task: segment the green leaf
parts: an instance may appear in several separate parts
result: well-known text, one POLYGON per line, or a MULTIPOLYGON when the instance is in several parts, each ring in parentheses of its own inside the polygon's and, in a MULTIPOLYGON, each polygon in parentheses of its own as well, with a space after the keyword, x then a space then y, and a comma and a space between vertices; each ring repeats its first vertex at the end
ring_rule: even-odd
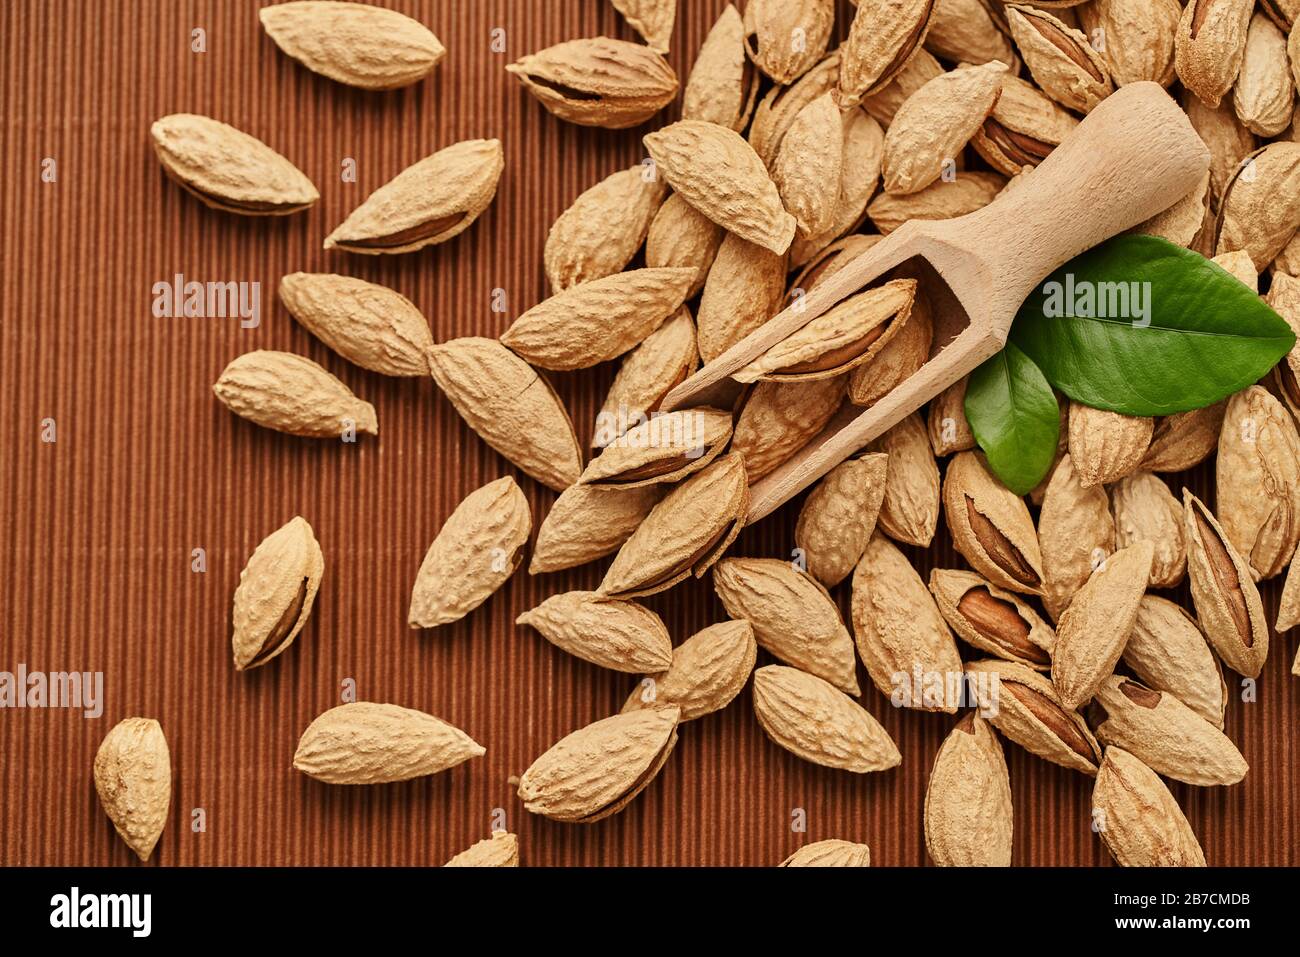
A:
POLYGON ((970 376, 965 397, 966 415, 976 439, 986 455, 990 468, 1009 489, 1020 495, 1026 494, 1040 483, 1053 463, 1059 438, 1059 409, 1055 394, 1039 367, 1014 344, 1008 343, 1003 350, 977 368, 970 376))
POLYGON ((1131 415, 1156 416, 1205 407, 1259 380, 1293 347, 1296 337, 1287 324, 1250 288, 1204 257, 1155 236, 1119 236, 1078 256, 1047 278, 1021 306, 1010 337, 1041 369, 1049 382, 1071 398, 1090 406, 1131 415), (1091 309, 1079 296, 1100 290, 1091 309), (1125 289, 1127 303, 1110 293, 1125 289), (1061 294, 1052 296, 1054 282, 1061 294))

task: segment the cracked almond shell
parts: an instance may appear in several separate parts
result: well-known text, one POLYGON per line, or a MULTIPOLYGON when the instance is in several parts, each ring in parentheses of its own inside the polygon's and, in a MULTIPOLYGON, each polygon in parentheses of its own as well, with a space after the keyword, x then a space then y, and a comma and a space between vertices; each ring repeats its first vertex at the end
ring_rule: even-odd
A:
POLYGON ((1010 866, 1013 841, 1012 797, 1008 772, 1001 744, 991 726, 973 710, 960 719, 946 737, 937 754, 929 777, 924 806, 925 844, 932 860, 938 866, 1010 866))
POLYGON ((747 0, 743 19, 746 52, 753 63, 777 84, 789 84, 801 76, 820 60, 826 50, 834 26, 835 8, 833 0, 747 0))
POLYGON ((1182 11, 1180 0, 1098 0, 1077 8, 1081 29, 1088 37, 1105 36, 1104 49, 1098 50, 1117 88, 1138 81, 1152 81, 1168 88, 1175 78, 1175 42, 1182 11))
POLYGON ((1174 588, 1183 581, 1186 568, 1186 551, 1183 534, 1182 507, 1162 480, 1150 472, 1136 472, 1111 486, 1111 505, 1115 523, 1115 545, 1121 549, 1141 540, 1150 541, 1154 547, 1150 588, 1174 588))
POLYGON ((807 573, 797 570, 788 562, 773 559, 729 558, 719 562, 713 572, 714 589, 730 617, 750 621, 759 645, 776 657, 829 682, 841 691, 854 695, 859 694, 852 640, 834 601, 823 587, 807 573))
POLYGON ((309 523, 301 517, 295 517, 265 538, 257 547, 241 572, 239 584, 234 593, 232 646, 235 668, 241 671, 262 665, 286 650, 303 628, 311 612, 324 569, 323 555, 309 523))
POLYGON ((263 7, 257 13, 267 33, 282 51, 314 72, 344 84, 370 90, 387 90, 414 84, 428 75, 444 56, 446 50, 434 34, 417 21, 391 10, 360 3, 330 2, 326 0, 303 0, 263 7))
POLYGON ((647 484, 674 483, 705 468, 725 448, 732 434, 731 413, 701 406, 657 415, 629 430, 602 450, 590 463, 579 478, 579 484, 633 488, 647 484))
POLYGON ((856 13, 841 51, 838 96, 841 106, 847 108, 857 105, 864 97, 879 92, 899 73, 925 41, 937 0, 859 0, 856 13))
POLYGON ((754 668, 757 650, 753 629, 748 621, 723 621, 701 630, 674 649, 667 670, 645 677, 623 705, 622 712, 651 708, 676 707, 681 711, 680 721, 689 721, 722 709, 741 692, 754 668))
POLYGON ((971 143, 979 154, 998 171, 1009 176, 1017 175, 1026 167, 1034 167, 1044 160, 1077 125, 1079 121, 1035 86, 1011 74, 1004 74, 1001 81, 1001 93, 992 110, 972 137, 971 143))
POLYGON ((529 567, 529 574, 552 572, 578 566, 615 552, 632 534, 663 495, 663 487, 654 485, 629 488, 572 485, 557 498, 539 529, 529 567))
POLYGON ((847 390, 848 400, 857 406, 870 407, 919 370, 929 357, 933 341, 934 326, 931 302, 923 287, 918 282, 909 313, 901 327, 877 353, 852 371, 847 390))
POLYGON ((322 367, 307 358, 287 352, 256 350, 237 357, 228 364, 213 387, 214 394, 233 413, 264 427, 299 436, 322 438, 342 437, 354 432, 378 435, 378 427, 374 407, 356 396, 339 380, 322 367))
POLYGON ((968 379, 963 377, 932 400, 927 411, 927 431, 934 454, 941 457, 976 448, 976 442, 965 413, 964 405, 968 379))
POLYGON ((682 118, 712 122, 738 132, 743 131, 752 114, 759 85, 757 72, 745 53, 743 20, 733 4, 728 4, 719 16, 702 45, 686 82, 683 97, 682 118))
POLYGON ((329 709, 312 721, 300 738, 292 765, 303 774, 327 783, 348 785, 390 783, 439 773, 485 753, 485 749, 461 730, 429 714, 390 704, 367 702, 354 702, 329 709))
POLYGON ((1107 747, 1092 791, 1092 808, 1098 834, 1118 864, 1128 867, 1203 867, 1206 863, 1202 849, 1176 800, 1156 773, 1131 754, 1117 747, 1107 747))
POLYGON ((870 851, 868 845, 833 839, 829 839, 805 845, 782 862, 778 867, 865 867, 870 866, 870 851))
POLYGON ((617 671, 635 673, 665 670, 672 661, 673 649, 668 632, 659 616, 645 607, 630 601, 604 600, 594 592, 574 591, 555 595, 516 618, 516 624, 530 626, 557 647, 588 662, 617 671))
POLYGON ((436 345, 430 350, 429 361, 432 376, 462 418, 485 442, 529 475, 558 492, 575 483, 582 470, 582 455, 569 416, 548 382, 529 365, 495 339, 467 337, 436 345))
POLYGON ((287 215, 306 209, 316 203, 320 195, 310 180, 287 159, 258 139, 227 124, 201 115, 181 113, 164 116, 153 123, 150 130, 153 147, 165 172, 185 190, 211 208, 243 215, 287 215))
POLYGON ((165 736, 157 720, 131 716, 118 722, 103 739, 95 755, 93 770, 95 786, 101 805, 124 842, 143 862, 149 859, 166 824, 172 792, 172 774, 170 754, 165 736))
POLYGON ((955 633, 973 647, 992 655, 1041 671, 1050 669, 1052 652, 1056 642, 1056 632, 1022 597, 993 585, 972 571, 934 568, 930 572, 929 587, 939 610, 955 633))
POLYGON ((1175 68, 1182 83, 1209 107, 1217 107, 1221 99, 1232 87, 1238 75, 1245 52, 1249 21, 1255 5, 1253 0, 1190 0, 1184 5, 1175 40, 1175 68))
POLYGON ((1145 685, 1172 694, 1216 727, 1222 729, 1228 694, 1221 667, 1194 618, 1181 606, 1161 597, 1147 594, 1142 599, 1121 659, 1145 685))
POLYGON ((1045 93, 1066 107, 1081 113, 1088 113, 1116 89, 1103 58, 1092 46, 1087 36, 1051 14, 1030 6, 1013 5, 1005 8, 1011 35, 1032 76, 1045 93))
POLYGON ((438 151, 406 168, 389 182, 375 190, 325 239, 324 249, 339 248, 349 252, 370 255, 407 253, 449 240, 467 229, 490 205, 495 195, 504 164, 501 142, 495 139, 462 141, 438 151))
POLYGON ((458 620, 483 603, 512 575, 522 560, 522 551, 531 531, 531 515, 527 501, 514 479, 507 476, 494 481, 469 494, 448 517, 424 556, 413 587, 407 623, 413 628, 432 628, 458 620))
POLYGON ((945 516, 956 548, 976 571, 995 584, 1012 591, 1029 594, 1040 594, 1043 580, 1043 562, 1037 533, 1023 499, 998 482, 988 470, 983 457, 972 451, 956 454, 949 462, 942 489, 945 516))
POLYGON ((631 128, 645 122, 674 100, 678 90, 678 79, 672 68, 662 56, 648 46, 604 37, 566 41, 524 57, 505 68, 552 114, 563 120, 580 125, 617 129, 631 128))
POLYGON ((502 831, 496 831, 488 838, 475 843, 446 862, 443 867, 520 867, 519 843, 516 835, 502 831))
POLYGON ((755 715, 764 731, 773 742, 804 760, 824 766, 860 773, 886 770, 899 765, 902 759, 894 741, 874 717, 851 698, 821 678, 790 667, 769 665, 754 672, 753 699, 755 715))
POLYGON ((562 822, 592 823, 620 811, 654 779, 676 744, 680 710, 674 707, 624 713, 600 720, 569 734, 536 759, 519 780, 518 795, 528 811, 562 822))
POLYGON ((833 468, 807 496, 800 511, 795 530, 795 544, 802 552, 809 572, 828 589, 836 586, 853 571, 872 536, 885 492, 888 455, 877 453, 850 459, 833 468))

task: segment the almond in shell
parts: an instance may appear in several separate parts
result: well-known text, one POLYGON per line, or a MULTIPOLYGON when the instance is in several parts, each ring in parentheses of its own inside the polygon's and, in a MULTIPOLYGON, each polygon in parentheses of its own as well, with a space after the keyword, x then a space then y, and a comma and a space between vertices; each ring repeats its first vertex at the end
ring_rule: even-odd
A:
POLYGON ((645 39, 650 48, 662 54, 667 54, 676 17, 677 7, 677 0, 611 0, 612 4, 624 17, 630 26, 645 39))
POLYGON ((443 867, 520 867, 519 843, 516 835, 502 831, 496 831, 488 838, 478 842, 456 855, 446 863, 443 867))
POLYGON ((929 588, 940 612, 957 635, 974 647, 986 653, 1041 671, 1050 669, 1052 652, 1056 642, 1056 633, 1040 615, 1018 595, 995 586, 973 572, 935 568, 930 573, 929 588))
POLYGON ((860 0, 841 53, 841 59, 838 95, 842 106, 846 108, 856 105, 865 97, 880 91, 899 73, 924 42, 935 7, 935 0, 860 0))
POLYGON ((555 595, 516 619, 516 624, 530 626, 559 648, 581 659, 612 670, 633 673, 662 671, 672 663, 673 649, 668 632, 658 615, 635 602, 602 600, 595 592, 574 591, 555 595))
POLYGON ((848 400, 857 406, 870 407, 918 371, 930 356, 934 333, 933 312, 930 299, 922 285, 918 282, 909 314, 904 324, 876 354, 853 370, 849 380, 848 400))
POLYGON ((758 382, 745 400, 738 417, 733 435, 732 452, 741 456, 752 484, 784 463, 825 428, 843 403, 845 376, 799 382, 758 382))
POLYGON ((772 178, 777 187, 784 207, 795 216, 800 232, 805 236, 820 234, 832 225, 840 192, 843 169, 843 121, 832 95, 828 93, 815 100, 798 113, 783 140, 772 165, 772 178))
POLYGON ((730 413, 706 407, 700 407, 656 415, 638 426, 629 430, 602 450, 590 463, 579 478, 579 484, 630 487, 646 484, 674 483, 705 468, 726 446, 732 435, 732 419, 730 413))
POLYGON ((707 627, 686 640, 674 650, 668 670, 645 677, 623 706, 623 712, 648 708, 678 707, 681 712, 681 721, 689 721, 722 709, 741 692, 754 668, 757 650, 753 629, 748 621, 724 621, 707 627))
POLYGON ((1104 42, 1096 47, 1117 87, 1140 81, 1151 81, 1167 87, 1175 78, 1175 42, 1182 11, 1179 0, 1097 0, 1077 8, 1081 29, 1090 38, 1103 36, 1104 42))
POLYGON ((839 52, 832 52, 791 85, 775 85, 763 98, 756 107, 747 137, 750 144, 766 166, 770 167, 774 161, 783 138, 798 114, 810 103, 835 88, 840 61, 839 52))
POLYGON ((924 806, 925 842, 931 858, 938 866, 991 866, 1006 867, 1010 865, 1013 839, 1012 799, 1008 772, 1002 747, 992 727, 972 710, 958 721, 941 746, 931 771, 924 806))
POLYGON ((529 567, 530 574, 558 571, 590 562, 616 551, 632 534, 663 495, 663 487, 654 485, 629 488, 572 485, 557 498, 539 529, 529 567))
POLYGON ((963 452, 953 457, 948 466, 942 489, 945 516, 956 547, 976 571, 993 583, 1012 591, 1030 594, 1040 594, 1043 582, 1043 562, 1037 533, 1023 499, 1006 488, 990 473, 982 456, 972 452, 963 452))
POLYGON ((1227 691, 1221 668, 1192 616, 1181 606, 1159 596, 1145 595, 1142 600, 1121 659, 1145 685, 1172 694, 1218 728, 1222 729, 1227 701, 1227 691))
POLYGON ((855 843, 836 839, 831 839, 812 843, 804 846, 784 860, 779 867, 866 867, 870 865, 870 853, 868 845, 855 843))
POLYGON ((868 217, 881 234, 887 235, 911 219, 938 220, 958 217, 988 206, 1007 182, 1005 178, 997 174, 984 172, 960 172, 954 180, 939 180, 916 192, 904 195, 880 192, 868 205, 868 217))
POLYGON ((1068 108, 1086 114, 1113 92, 1115 88, 1105 62, 1083 33, 1049 13, 1030 6, 1012 5, 1006 10, 1011 34, 1032 76, 1045 93, 1068 108))
POLYGON ((250 557, 242 572, 233 599, 233 653, 236 670, 244 670, 263 665, 286 650, 301 631, 310 615, 324 569, 323 555, 309 523, 301 517, 296 517, 264 539, 250 557))
POLYGON ((1153 434, 1154 420, 1146 417, 1136 417, 1090 407, 1075 401, 1070 403, 1069 418, 1069 450, 1075 472, 1084 488, 1114 482, 1138 469, 1150 445, 1153 434))
POLYGON ((1208 407, 1158 418, 1155 423, 1151 443, 1140 465, 1140 469, 1155 472, 1178 472, 1193 468, 1216 450, 1226 406, 1225 400, 1208 407))
POLYGON ((166 824, 172 792, 172 774, 170 754, 166 739, 158 720, 140 717, 130 717, 118 722, 103 739, 96 753, 93 768, 94 781, 101 805, 124 842, 143 862, 149 859, 166 824))
POLYGON ((885 492, 888 456, 881 452, 847 460, 830 471, 806 498, 800 511, 795 530, 795 544, 801 550, 809 572, 827 588, 832 588, 845 579, 857 564, 872 536, 885 492))
POLYGON ((868 203, 878 186, 882 161, 884 133, 878 122, 859 107, 842 115, 843 145, 841 162, 842 172, 838 195, 829 225, 817 235, 797 234, 790 251, 791 267, 802 267, 837 239, 857 228, 863 221, 868 203))
POLYGON ((965 397, 968 379, 963 377, 930 402, 927 412, 927 427, 930 443, 935 456, 945 456, 975 448, 976 442, 965 414, 965 397))
POLYGON ((686 83, 683 97, 682 118, 715 123, 740 133, 749 122, 759 87, 758 73, 746 55, 743 20, 733 4, 728 4, 714 24, 700 49, 686 83))
POLYGON ((761 71, 779 84, 789 84, 809 70, 824 54, 834 25, 835 7, 833 0, 749 0, 745 9, 744 21, 746 52, 761 71))
POLYGON ((214 394, 230 411, 261 426, 299 436, 322 438, 346 437, 358 432, 378 435, 378 426, 374 407, 356 396, 339 380, 322 367, 304 357, 285 352, 258 350, 237 357, 228 364, 213 387, 214 394))
POLYGON ((1244 57, 1249 23, 1254 6, 1253 0, 1189 0, 1182 11, 1175 42, 1175 65, 1178 76, 1184 86, 1210 107, 1217 107, 1221 99, 1232 87, 1238 75, 1244 57))
POLYGON ((725 230, 696 209, 679 195, 673 193, 668 196, 654 217, 645 243, 645 262, 649 268, 678 267, 693 268, 697 270, 687 298, 692 298, 702 289, 724 237, 725 230))
POLYGON ((1115 523, 1116 548, 1125 548, 1139 541, 1150 541, 1155 548, 1150 583, 1151 588, 1168 588, 1177 586, 1184 578, 1186 566, 1186 550, 1183 538, 1182 507, 1163 481, 1150 472, 1137 472, 1121 480, 1111 487, 1111 502, 1115 523))
POLYGON ((1096 778, 1092 796, 1093 815, 1099 835, 1118 864, 1128 867, 1204 867, 1206 862, 1201 847, 1176 800, 1157 774, 1130 753, 1118 747, 1108 747, 1096 778))
POLYGON ((696 328, 688 307, 683 306, 680 310, 625 356, 596 419, 592 443, 595 448, 606 446, 656 413, 668 392, 692 374, 699 365, 696 328))
POLYGON ((705 362, 712 361, 766 322, 780 311, 785 289, 786 257, 749 242, 732 233, 727 233, 712 260, 700 303, 697 318, 699 351, 705 362))
POLYGON ((920 49, 907 61, 890 82, 882 86, 879 91, 863 98, 862 106, 869 114, 886 126, 891 123, 898 110, 907 99, 928 82, 944 72, 944 68, 935 57, 924 49, 920 49))
POLYGON ((897 542, 927 548, 933 539, 939 519, 941 492, 939 469, 919 415, 914 413, 904 418, 870 446, 871 450, 888 455, 885 491, 878 519, 879 528, 897 542))

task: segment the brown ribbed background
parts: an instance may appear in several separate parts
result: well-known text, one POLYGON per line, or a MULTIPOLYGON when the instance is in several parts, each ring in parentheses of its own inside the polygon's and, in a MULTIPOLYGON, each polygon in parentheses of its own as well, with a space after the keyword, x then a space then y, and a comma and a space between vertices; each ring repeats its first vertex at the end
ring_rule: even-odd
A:
MULTIPOLYGON (((921 819, 928 770, 952 717, 896 711, 865 680, 863 702, 897 740, 905 762, 891 772, 859 776, 805 764, 768 742, 752 716, 748 691, 723 712, 687 725, 664 773, 621 814, 589 827, 553 823, 524 813, 509 781, 561 735, 617 710, 636 680, 573 659, 512 619, 556 591, 595 587, 607 562, 537 579, 522 571, 466 620, 423 634, 404 624, 410 588, 425 549, 461 497, 502 473, 519 476, 538 525, 555 497, 478 442, 430 382, 390 379, 351 367, 290 319, 274 298, 279 276, 295 270, 344 272, 398 288, 426 312, 437 338, 499 334, 513 317, 547 295, 540 258, 548 225, 585 187, 641 158, 643 132, 586 130, 551 118, 502 68, 516 57, 566 39, 600 34, 636 39, 605 0, 378 0, 429 25, 449 51, 428 81, 386 95, 352 90, 312 74, 281 53, 259 28, 256 2, 7 0, 0 10, 3 88, 0 197, 0 523, 0 670, 104 671, 106 703, 99 721, 65 710, 0 711, 0 862, 11 864, 133 864, 96 801, 90 767, 101 737, 123 716, 157 716, 171 745, 175 786, 170 819, 153 858, 159 864, 438 864, 488 833, 499 807, 530 865, 774 865, 806 841, 835 837, 870 843, 874 865, 925 864, 921 819), (415 160, 461 139, 491 136, 503 140, 507 164, 495 203, 464 236, 410 256, 375 258, 324 253, 321 238, 370 192, 415 160), (373 788, 328 787, 291 770, 297 736, 353 678, 360 697, 428 710, 463 728, 487 747, 487 756, 432 778, 373 788), (209 211, 165 178, 148 144, 148 125, 159 116, 184 111, 211 115, 258 136, 306 171, 323 195, 306 215, 251 220, 209 211), (227 361, 256 348, 292 350, 320 362, 377 407, 382 435, 350 445, 282 436, 233 417, 209 391, 227 361), (231 667, 229 605, 243 563, 261 538, 297 513, 310 520, 325 551, 326 573, 310 621, 292 649, 269 666, 241 675, 231 667), (263 324, 245 331, 232 319, 152 318, 152 285, 178 273, 190 280, 261 282, 263 324), (506 290, 508 313, 489 310, 493 289, 506 290), (341 163, 356 159, 359 182, 340 181, 341 163), (190 571, 193 549, 207 551, 207 573, 190 571), (207 53, 190 52, 193 30, 206 32, 207 53), (57 162, 57 182, 41 182, 44 158, 57 162), (55 420, 57 442, 39 441, 44 419, 55 420), (806 811, 807 833, 791 830, 795 809, 806 811), (193 809, 205 810, 206 832, 191 829, 193 809), (490 49, 495 29, 504 31, 505 53, 490 49)), ((1277 637, 1254 703, 1232 702, 1226 727, 1252 766, 1246 782, 1231 788, 1173 787, 1213 864, 1298 864, 1299 680, 1288 676, 1294 642, 1277 637)), ((1018 864, 1068 865, 1110 862, 1088 824, 1091 780, 1008 747, 1018 864)), ((706 580, 648 599, 678 641, 724 615, 706 580)), ((615 367, 552 377, 585 442, 615 367)), ((723 0, 682 0, 670 61, 683 78, 723 0)), ((732 554, 785 557, 793 546, 790 507, 742 535, 732 554)), ((929 551, 909 550, 920 571, 960 562, 943 532, 929 551)), ((1211 474, 1202 467, 1189 484, 1204 494, 1211 474)), ((1271 621, 1279 588, 1264 591, 1271 621)), ((840 35, 852 7, 840 0, 840 35)))

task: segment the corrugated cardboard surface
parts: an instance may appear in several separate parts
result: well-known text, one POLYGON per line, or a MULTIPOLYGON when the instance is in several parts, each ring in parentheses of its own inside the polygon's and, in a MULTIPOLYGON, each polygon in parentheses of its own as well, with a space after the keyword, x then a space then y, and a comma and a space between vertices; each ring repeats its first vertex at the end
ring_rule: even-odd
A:
MULTIPOLYGON (((595 587, 607 562, 537 579, 521 572, 468 619, 425 634, 405 626, 409 590, 424 551, 458 500, 503 473, 519 476, 538 524, 555 497, 484 447, 429 382, 388 379, 350 366, 294 322, 274 299, 279 276, 295 270, 344 272, 397 288, 425 311, 438 338, 499 334, 514 316, 547 295, 540 258, 548 225, 587 185, 641 159, 640 131, 583 130, 550 117, 502 68, 520 55, 575 36, 635 37, 604 0, 381 0, 429 25, 449 49, 432 78, 405 91, 374 95, 315 76, 278 51, 258 26, 256 2, 9 0, 0 10, 3 88, 0 200, 0 524, 0 671, 103 671, 106 701, 98 721, 66 710, 0 710, 0 862, 7 864, 126 864, 134 860, 98 806, 90 772, 96 747, 115 721, 132 714, 158 717, 170 743, 175 773, 171 816, 153 859, 158 864, 438 864, 490 831, 495 811, 520 838, 528 865, 774 865, 806 841, 835 837, 870 843, 874 865, 925 864, 921 819, 927 773, 952 717, 897 711, 872 689, 861 700, 897 740, 905 762, 891 773, 857 776, 805 764, 768 742, 753 718, 748 690, 724 712, 687 725, 664 773, 622 813, 590 827, 557 824, 524 813, 509 781, 561 735, 617 710, 636 680, 580 662, 512 620, 558 590, 595 587), (463 237, 413 255, 375 258, 323 252, 321 238, 371 191, 418 158, 463 138, 501 138, 507 161, 496 202, 463 237), (432 778, 373 788, 328 787, 290 769, 297 736, 318 713, 336 704, 347 680, 363 698, 430 710, 486 744, 487 756, 432 778), (306 215, 248 220, 208 210, 165 178, 147 142, 151 121, 181 110, 209 114, 262 138, 315 180, 323 197, 306 215), (256 348, 291 350, 317 360, 377 407, 382 435, 350 445, 282 436, 233 417, 209 391, 228 360, 256 348), (240 675, 230 665, 229 604, 242 564, 261 538, 297 513, 311 521, 326 554, 325 578, 310 621, 292 649, 267 667, 240 675), (188 280, 261 282, 263 323, 246 331, 233 319, 153 318, 151 287, 180 273, 188 280), (340 180, 346 160, 356 160, 357 182, 340 180), (192 571, 196 548, 206 553, 206 572, 192 571), (489 308, 499 288, 509 311, 489 308)), ((1297 864, 1300 852, 1296 814, 1300 681, 1288 675, 1294 641, 1279 638, 1251 703, 1233 699, 1226 726, 1252 767, 1241 786, 1174 789, 1213 864, 1297 864)), ((1008 747, 1019 864, 1092 865, 1110 861, 1089 826, 1091 780, 1008 747)), ((678 641, 724 615, 706 580, 648 599, 678 641)), ((552 378, 585 443, 615 365, 552 378)), ((722 0, 683 0, 670 60, 683 79, 722 0)), ((743 534, 732 554, 783 557, 793 548, 791 507, 743 534)), ((921 572, 957 561, 943 532, 930 551, 908 550, 921 572)), ((1203 467, 1189 481, 1202 494, 1213 476, 1203 467)), ((1271 621, 1277 582, 1264 591, 1271 621)))

